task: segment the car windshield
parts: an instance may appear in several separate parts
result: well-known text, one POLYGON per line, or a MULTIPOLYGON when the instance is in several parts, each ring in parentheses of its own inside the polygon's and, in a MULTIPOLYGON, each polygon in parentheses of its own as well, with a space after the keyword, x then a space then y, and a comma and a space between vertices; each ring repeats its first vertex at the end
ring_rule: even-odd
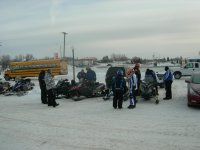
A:
POLYGON ((200 78, 199 74, 194 74, 196 75, 193 75, 192 79, 192 83, 199 84, 200 84, 200 78))

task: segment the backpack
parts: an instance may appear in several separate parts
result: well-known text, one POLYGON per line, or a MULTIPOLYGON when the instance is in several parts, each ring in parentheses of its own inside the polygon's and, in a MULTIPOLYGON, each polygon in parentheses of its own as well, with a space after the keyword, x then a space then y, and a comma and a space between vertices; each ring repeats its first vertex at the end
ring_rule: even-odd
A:
POLYGON ((114 89, 114 90, 123 91, 124 91, 124 86, 123 88, 124 80, 121 78, 115 78, 114 89))

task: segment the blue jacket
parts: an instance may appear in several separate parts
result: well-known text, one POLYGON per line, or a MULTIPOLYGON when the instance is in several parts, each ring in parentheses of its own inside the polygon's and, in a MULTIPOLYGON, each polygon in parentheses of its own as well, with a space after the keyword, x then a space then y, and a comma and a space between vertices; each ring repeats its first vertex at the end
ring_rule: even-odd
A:
POLYGON ((169 70, 167 70, 164 75, 164 76, 163 80, 166 81, 172 81, 173 79, 173 75, 171 71, 169 70))
POLYGON ((92 81, 96 81, 96 73, 92 70, 91 69, 87 71, 86 76, 86 80, 92 81))

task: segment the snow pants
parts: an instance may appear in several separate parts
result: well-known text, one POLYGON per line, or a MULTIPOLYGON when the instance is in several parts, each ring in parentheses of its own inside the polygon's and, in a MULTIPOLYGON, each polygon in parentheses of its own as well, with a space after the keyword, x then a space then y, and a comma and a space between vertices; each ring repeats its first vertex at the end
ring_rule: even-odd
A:
POLYGON ((50 89, 47 91, 48 95, 48 106, 56 106, 57 102, 56 104, 55 98, 55 95, 53 91, 53 89, 50 89))
POLYGON ((172 96, 172 92, 171 89, 172 81, 170 79, 169 81, 165 81, 165 86, 166 94, 166 98, 170 98, 171 100, 172 96))
POLYGON ((113 107, 116 108, 117 108, 117 105, 119 109, 122 108, 123 100, 123 91, 121 90, 115 90, 114 94, 113 103, 113 107))

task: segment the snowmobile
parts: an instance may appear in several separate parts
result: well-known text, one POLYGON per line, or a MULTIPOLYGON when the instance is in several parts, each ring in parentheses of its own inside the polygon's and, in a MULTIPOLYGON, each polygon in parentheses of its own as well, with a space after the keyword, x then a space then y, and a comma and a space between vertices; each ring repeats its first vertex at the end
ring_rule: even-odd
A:
POLYGON ((62 79, 58 81, 55 88, 54 89, 56 97, 57 99, 60 95, 63 96, 69 97, 69 90, 71 87, 71 85, 68 79, 63 79, 65 80, 62 79))
POLYGON ((76 101, 76 100, 80 100, 85 98, 86 96, 87 98, 94 97, 99 97, 104 95, 105 91, 105 84, 97 82, 93 82, 85 80, 86 81, 82 81, 84 82, 77 84, 79 85, 72 86, 70 90, 69 89, 69 93, 70 97, 76 101))
POLYGON ((9 82, 0 82, 0 94, 4 94, 5 93, 9 90, 11 86, 9 82))
POLYGON ((7 92, 3 94, 7 96, 10 95, 14 95, 21 96, 26 94, 27 92, 28 91, 33 89, 34 83, 31 82, 31 79, 27 78, 28 79, 17 79, 15 80, 15 84, 9 88, 8 92, 7 92))
POLYGON ((151 100, 149 99, 153 98, 155 99, 155 103, 158 104, 159 102, 158 96, 157 93, 155 86, 155 84, 158 84, 154 82, 150 82, 143 80, 142 80, 140 85, 141 97, 145 99, 146 100, 151 100))

